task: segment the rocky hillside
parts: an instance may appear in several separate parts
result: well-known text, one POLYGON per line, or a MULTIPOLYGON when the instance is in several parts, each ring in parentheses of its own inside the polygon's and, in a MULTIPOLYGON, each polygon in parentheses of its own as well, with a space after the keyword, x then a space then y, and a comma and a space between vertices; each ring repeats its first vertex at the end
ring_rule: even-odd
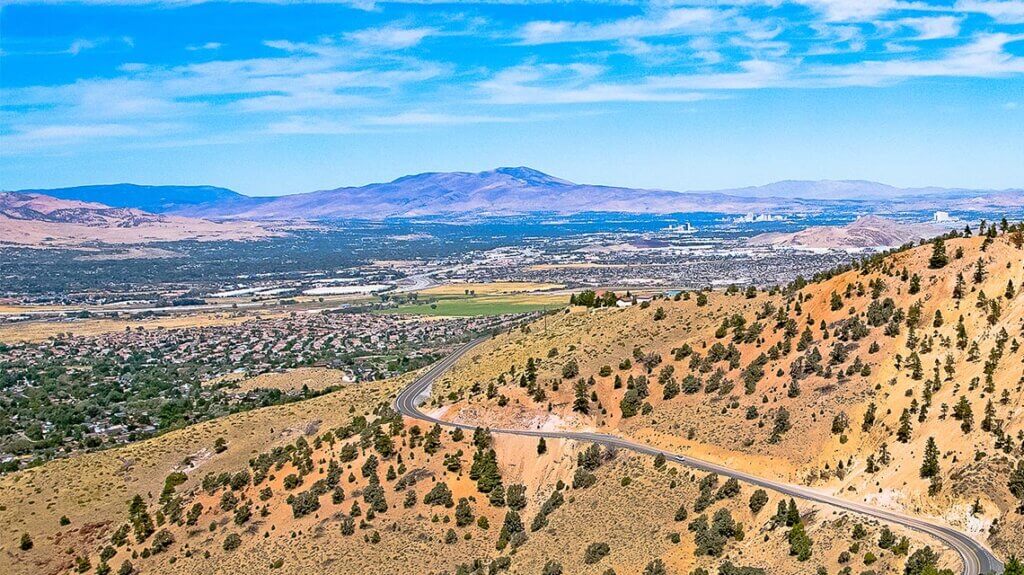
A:
POLYGON ((894 220, 877 216, 864 216, 844 226, 814 226, 792 233, 770 233, 760 234, 747 241, 751 245, 768 245, 781 247, 828 249, 881 249, 897 247, 910 242, 916 242, 923 238, 932 238, 944 232, 949 227, 943 224, 898 222, 894 220))
POLYGON ((0 477, 0 547, 12 574, 210 574, 227 572, 376 574, 417 573, 609 574, 613 573, 755 575, 800 575, 810 572, 845 573, 848 567, 897 574, 909 562, 924 568, 958 570, 957 557, 916 535, 712 475, 698 474, 655 458, 563 441, 493 436, 485 430, 453 432, 398 417, 388 406, 407 379, 359 384, 305 402, 251 411, 192 426, 136 444, 57 461, 0 477))
MULTIPOLYGON (((493 424, 607 430, 767 476, 808 484, 872 504, 936 518, 986 541, 1005 556, 1024 548, 1024 522, 1017 511, 1024 500, 1024 411, 1023 297, 1018 293, 1024 278, 1024 240, 1020 229, 988 226, 983 233, 953 236, 897 253, 869 258, 853 267, 770 291, 745 290, 691 293, 629 307, 576 307, 528 330, 502 336, 455 370, 434 391, 433 403, 450 417, 493 424)), ((615 300, 585 295, 577 300, 593 305, 615 300)))
MULTIPOLYGON (((222 435, 166 471, 159 488, 129 482, 116 509, 87 523, 79 513, 62 514, 70 502, 56 493, 29 526, 22 519, 4 518, 6 532, 21 535, 5 546, 19 573, 221 573, 231 571, 287 573, 327 572, 376 574, 409 573, 639 573, 802 574, 812 566, 835 572, 848 563, 871 565, 877 572, 898 573, 909 556, 933 566, 958 567, 951 553, 925 551, 928 543, 916 535, 790 500, 712 475, 698 475, 651 458, 565 442, 491 436, 486 430, 451 432, 402 420, 386 406, 386 384, 374 405, 370 388, 318 399, 310 415, 325 416, 321 408, 333 402, 337 415, 314 421, 296 419, 290 442, 274 441, 252 451, 241 427, 219 425, 222 435)), ((41 486, 42 473, 16 475, 5 503, 27 511, 24 497, 33 497, 19 479, 41 486)), ((247 423, 285 424, 277 407, 247 423)), ((141 452, 163 451, 159 437, 141 452)))

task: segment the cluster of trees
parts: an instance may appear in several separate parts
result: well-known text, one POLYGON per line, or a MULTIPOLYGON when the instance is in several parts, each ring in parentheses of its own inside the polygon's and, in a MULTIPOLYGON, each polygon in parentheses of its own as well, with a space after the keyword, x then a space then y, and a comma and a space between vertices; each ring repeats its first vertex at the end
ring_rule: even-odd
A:
MULTIPOLYGON (((569 305, 589 307, 614 307, 618 300, 618 296, 612 291, 606 291, 599 295, 593 290, 585 290, 579 293, 574 293, 570 295, 569 305)), ((625 296, 629 297, 628 292, 625 296)))

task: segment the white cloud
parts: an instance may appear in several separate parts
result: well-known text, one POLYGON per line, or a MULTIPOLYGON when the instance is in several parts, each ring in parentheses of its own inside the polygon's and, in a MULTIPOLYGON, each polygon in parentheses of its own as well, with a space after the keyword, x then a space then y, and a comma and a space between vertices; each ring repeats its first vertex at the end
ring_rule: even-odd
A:
POLYGON ((285 134, 328 135, 357 133, 388 128, 407 128, 495 123, 510 123, 528 121, 532 117, 518 116, 514 117, 490 115, 452 114, 422 111, 409 111, 385 116, 367 116, 350 120, 343 120, 310 116, 292 116, 283 121, 271 123, 265 131, 275 134, 285 134))
POLYGON ((744 49, 749 54, 756 59, 776 59, 781 58, 788 54, 792 48, 788 42, 777 40, 772 40, 756 41, 741 37, 732 37, 729 42, 732 46, 744 49))
POLYGON ((1001 23, 1008 24, 1017 24, 1024 23, 1024 0, 958 0, 954 6, 954 10, 958 11, 984 14, 1001 23))
POLYGON ((736 71, 693 74, 657 76, 647 81, 650 86, 660 89, 708 90, 747 90, 760 88, 784 86, 788 83, 788 78, 793 69, 793 65, 788 63, 759 60, 748 60, 738 64, 736 71))
MULTIPOLYGON (((603 20, 481 21, 481 16, 450 13, 414 24, 373 14, 379 25, 326 36, 264 41, 257 58, 227 59, 218 54, 219 41, 187 45, 184 64, 172 65, 137 62, 116 63, 64 85, 0 88, 0 132, 33 143, 144 137, 190 126, 203 133, 173 134, 185 138, 229 137, 254 131, 287 134, 323 134, 516 121, 496 105, 554 105, 561 111, 575 104, 585 113, 599 108, 587 104, 634 102, 684 102, 727 97, 730 92, 771 88, 791 89, 887 86, 917 78, 949 77, 1002 78, 1024 75, 1024 58, 1014 42, 1024 42, 1024 34, 1010 34, 1004 24, 1024 21, 1024 0, 956 0, 955 7, 928 4, 923 0, 788 0, 810 9, 789 10, 792 20, 764 6, 780 6, 784 0, 658 0, 645 4, 613 0, 620 17, 603 20), (457 37, 470 39, 454 46, 465 51, 494 49, 523 63, 494 71, 481 67, 492 61, 461 57, 446 40, 457 37), (429 38, 443 36, 451 62, 431 62, 419 58, 415 49, 429 38), (153 133, 145 128, 163 123, 172 126, 153 133), (810 57, 842 53, 842 58, 816 59, 810 57)), ((23 43, 18 55, 57 56, 132 45, 131 38, 57 38, 23 43)), ((187 5, 201 0, 108 0, 112 3, 187 5)), ((363 8, 374 8, 374 2, 356 2, 363 8)))
POLYGON ((25 127, 18 132, 18 136, 25 140, 66 140, 71 139, 76 140, 98 138, 138 135, 140 130, 136 127, 122 124, 93 124, 89 125, 45 125, 25 127))
POLYGON ((684 56, 684 52, 681 46, 653 43, 634 38, 622 39, 618 44, 621 53, 631 56, 647 66, 658 66, 665 65, 678 60, 684 56))
POLYGON ((896 0, 796 0, 796 2, 807 6, 817 11, 830 21, 867 21, 872 20, 896 8, 898 4, 896 0))
POLYGON ((703 33, 726 16, 723 12, 708 8, 675 8, 602 23, 558 21, 535 21, 525 24, 519 32, 521 43, 530 45, 557 43, 607 41, 670 35, 703 33))
POLYGON ((817 33, 820 42, 814 44, 807 51, 807 55, 820 55, 859 52, 865 50, 866 44, 862 30, 856 25, 843 25, 816 23, 811 26, 817 33))
POLYGON ((199 45, 192 45, 186 46, 186 50, 193 51, 210 51, 219 50, 223 45, 219 42, 209 42, 199 45))
POLYGON ((897 42, 890 41, 885 43, 885 52, 894 54, 901 53, 909 53, 919 51, 918 47, 897 42))
POLYGON ((938 16, 907 18, 896 20, 893 24, 915 30, 918 33, 914 40, 929 40, 959 37, 962 18, 955 16, 947 16, 938 16))
POLYGON ((466 115, 413 111, 387 116, 379 116, 364 118, 361 123, 372 126, 426 126, 449 125, 459 125, 489 123, 510 123, 522 121, 518 118, 505 116, 485 115, 466 115))
POLYGON ((619 102, 690 102, 708 98, 704 94, 681 91, 671 87, 659 88, 642 83, 627 83, 605 82, 597 80, 604 70, 600 67, 589 65, 558 65, 552 64, 538 65, 526 64, 503 70, 487 80, 479 83, 477 87, 485 96, 485 101, 494 104, 525 104, 530 105, 553 104, 581 104, 619 102))
POLYGON ((843 65, 810 67, 804 74, 808 84, 828 87, 855 86, 873 86, 886 85, 913 78, 951 77, 997 78, 1024 73, 1024 57, 1015 56, 1004 49, 1009 43, 1024 41, 1024 35, 1011 35, 1003 33, 978 34, 970 43, 949 50, 938 58, 902 59, 879 61, 865 61, 843 65))
POLYGON ((96 41, 85 39, 77 39, 71 43, 66 52, 72 55, 77 55, 84 50, 95 48, 98 44, 96 41))
MULTIPOLYGON (((411 84, 429 81, 449 72, 447 66, 408 58, 397 60, 360 54, 335 46, 305 45, 268 42, 268 46, 283 50, 283 56, 232 60, 217 60, 170 66, 130 63, 119 66, 120 75, 77 80, 65 85, 0 88, 4 111, 2 129, 10 135, 4 142, 15 141, 22 150, 27 142, 35 146, 47 143, 57 147, 87 138, 127 138, 168 137, 174 129, 155 131, 149 127, 160 124, 191 125, 203 132, 202 136, 219 137, 246 130, 254 121, 240 115, 254 115, 272 123, 276 117, 307 111, 346 113, 372 105, 392 104, 401 99, 400 90, 411 84)), ((294 121, 279 121, 278 131, 300 131, 294 121)))
POLYGON ((425 38, 438 32, 434 29, 425 27, 415 28, 406 28, 393 26, 378 28, 371 28, 345 34, 345 38, 367 47, 397 50, 411 47, 419 44, 425 38))
POLYGON ((151 123, 76 123, 72 124, 52 123, 26 124, 15 126, 4 138, 5 151, 12 153, 28 152, 33 153, 56 147, 77 146, 89 143, 120 141, 131 141, 136 144, 154 137, 164 137, 185 130, 185 126, 169 122, 155 122, 151 123))

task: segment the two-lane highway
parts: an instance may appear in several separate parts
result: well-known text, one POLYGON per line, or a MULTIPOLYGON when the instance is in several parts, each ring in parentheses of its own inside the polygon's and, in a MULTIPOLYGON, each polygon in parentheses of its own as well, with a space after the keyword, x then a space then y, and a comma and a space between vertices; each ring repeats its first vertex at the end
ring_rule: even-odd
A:
MULTIPOLYGON (((1003 572, 1003 565, 984 545, 965 534, 945 525, 837 497, 807 487, 779 482, 731 469, 721 465, 664 451, 612 435, 584 432, 508 429, 490 428, 492 433, 589 442, 650 455, 663 454, 668 460, 696 469, 719 474, 797 498, 816 502, 922 532, 937 539, 958 553, 963 563, 963 575, 983 575, 1003 572)), ((478 426, 447 421, 428 415, 419 406, 429 397, 432 384, 469 351, 488 338, 480 338, 465 345, 439 362, 398 394, 395 403, 396 410, 405 416, 453 428, 472 429, 478 426)))

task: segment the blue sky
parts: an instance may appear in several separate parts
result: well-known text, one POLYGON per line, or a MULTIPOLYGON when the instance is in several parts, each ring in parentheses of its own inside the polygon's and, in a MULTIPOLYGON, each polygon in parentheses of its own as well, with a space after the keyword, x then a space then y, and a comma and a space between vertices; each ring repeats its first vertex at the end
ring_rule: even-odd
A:
POLYGON ((869 179, 904 186, 1024 187, 1024 0, 804 0, 535 2, 528 0, 430 1, 205 2, 194 0, 84 0, 80 2, 0 0, 0 189, 130 181, 153 184, 214 184, 261 196, 383 181, 419 171, 480 170, 506 165, 526 165, 579 182, 686 190, 738 187, 786 179, 869 179))

